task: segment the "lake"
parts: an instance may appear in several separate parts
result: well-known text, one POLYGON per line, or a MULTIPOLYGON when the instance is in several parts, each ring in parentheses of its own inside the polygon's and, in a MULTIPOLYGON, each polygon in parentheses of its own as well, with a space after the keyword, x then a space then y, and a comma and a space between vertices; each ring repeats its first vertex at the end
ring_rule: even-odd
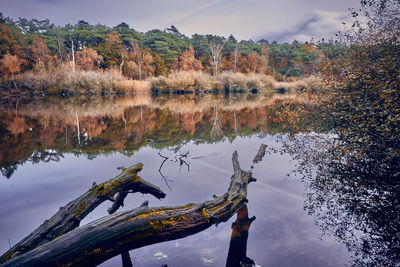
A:
MULTIPOLYGON (((280 102, 294 97, 289 94, 269 92, 254 94, 230 94, 182 95, 86 96, 62 98, 42 97, 31 99, 11 99, 2 103, 0 110, 0 157, 2 176, 0 180, 0 250, 2 254, 54 214, 59 208, 88 190, 94 181, 98 184, 112 178, 120 173, 119 166, 127 167, 140 162, 145 166, 139 174, 142 178, 157 186, 166 193, 165 199, 159 200, 150 195, 129 194, 121 211, 137 207, 145 200, 149 200, 149 206, 174 206, 211 200, 214 195, 222 195, 228 187, 233 170, 231 158, 234 151, 238 151, 240 164, 243 170, 251 170, 258 181, 248 185, 248 217, 256 216, 248 231, 247 256, 259 266, 342 266, 354 263, 358 249, 345 243, 337 233, 325 225, 336 220, 315 211, 317 203, 313 198, 323 191, 318 191, 313 181, 317 173, 312 171, 308 181, 295 170, 304 165, 304 159, 290 149, 297 145, 299 149, 307 146, 298 142, 307 142, 308 138, 318 136, 329 140, 335 137, 323 131, 292 134, 284 121, 276 119, 281 111, 280 102), (261 144, 267 145, 267 152, 262 161, 256 164, 252 162, 261 144)), ((228 222, 219 224, 192 236, 153 245, 130 251, 130 255, 134 266, 226 266, 232 231, 232 223, 237 219, 235 214, 228 222)), ((111 202, 106 201, 81 222, 84 224, 106 215, 111 202)), ((121 257, 117 256, 101 264, 101 266, 121 266, 121 257)), ((336 200, 321 209, 335 211, 336 200)), ((358 229, 354 229, 354 235, 361 236, 358 229)), ((343 231, 344 235, 351 225, 343 231)))

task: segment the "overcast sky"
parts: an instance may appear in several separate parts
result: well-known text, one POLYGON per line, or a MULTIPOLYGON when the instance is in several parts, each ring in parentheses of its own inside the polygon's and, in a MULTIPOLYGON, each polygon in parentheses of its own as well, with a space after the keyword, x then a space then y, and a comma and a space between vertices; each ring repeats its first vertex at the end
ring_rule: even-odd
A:
POLYGON ((183 33, 189 36, 195 33, 204 34, 213 34, 222 35, 226 37, 232 34, 238 39, 249 39, 258 40, 262 38, 279 41, 291 41, 295 39, 301 41, 308 41, 313 37, 317 40, 322 38, 329 39, 341 27, 341 23, 349 19, 348 8, 357 8, 360 0, 238 0, 147 0, 143 1, 133 0, 0 0, 0 11, 6 16, 44 19, 48 18, 56 24, 61 25, 68 23, 75 24, 78 20, 82 19, 94 24, 99 23, 114 26, 124 21, 137 30, 145 31, 157 28, 162 30, 173 24, 183 33))

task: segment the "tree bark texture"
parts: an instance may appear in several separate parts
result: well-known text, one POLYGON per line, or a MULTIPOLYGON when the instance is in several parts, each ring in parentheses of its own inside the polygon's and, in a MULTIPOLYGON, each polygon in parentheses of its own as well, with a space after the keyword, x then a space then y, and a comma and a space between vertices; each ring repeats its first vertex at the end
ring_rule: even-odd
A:
MULTIPOLYGON (((50 241, 6 262, 2 266, 91 266, 99 264, 115 256, 130 250, 157 243, 182 238, 202 231, 214 224, 225 222, 239 210, 247 200, 247 186, 249 182, 255 181, 250 172, 241 170, 238 160, 238 154, 234 151, 232 159, 234 172, 227 192, 221 196, 216 196, 211 200, 196 204, 190 203, 182 206, 170 207, 148 207, 148 202, 143 203, 140 207, 127 211, 114 213, 72 230, 50 241)), ((96 191, 108 192, 108 188, 95 186, 96 191)), ((86 194, 93 192, 93 187, 86 194)))
POLYGON ((112 179, 99 185, 93 184, 92 188, 85 193, 63 207, 49 219, 44 221, 39 227, 0 257, 1 262, 5 262, 11 258, 22 254, 48 242, 76 228, 85 217, 98 206, 106 200, 114 201, 108 212, 116 210, 123 205, 123 200, 128 192, 138 192, 151 194, 160 199, 165 197, 165 193, 155 186, 145 181, 136 174, 142 170, 143 165, 139 163, 133 166, 124 169, 119 175, 112 179), (113 200, 116 194, 116 201, 113 200), (121 194, 124 197, 121 199, 121 194))

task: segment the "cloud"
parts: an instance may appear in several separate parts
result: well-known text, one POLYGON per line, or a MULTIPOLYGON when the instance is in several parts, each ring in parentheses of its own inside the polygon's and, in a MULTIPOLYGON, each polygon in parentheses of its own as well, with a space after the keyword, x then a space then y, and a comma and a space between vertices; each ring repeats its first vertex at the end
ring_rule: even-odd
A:
POLYGON ((299 40, 310 40, 313 35, 316 39, 324 37, 328 38, 339 29, 340 24, 348 7, 360 0, 338 0, 334 1, 300 0, 284 0, 278 1, 250 0, 246 1, 238 0, 171 0, 167 1, 153 0, 142 1, 138 0, 87 0, 83 1, 77 0, 0 0, 0 9, 4 15, 16 18, 20 17, 44 19, 49 18, 51 22, 60 25, 68 23, 76 23, 80 18, 94 24, 99 23, 112 26, 125 22, 138 31, 147 31, 155 28, 164 29, 172 24, 176 26, 181 32, 190 36, 195 33, 225 35, 233 34, 237 39, 257 39, 266 38, 270 40, 284 41, 299 40))
POLYGON ((258 40, 263 38, 271 41, 288 42, 295 40, 302 41, 310 41, 313 37, 316 41, 323 38, 328 39, 334 36, 335 33, 342 29, 342 22, 346 22, 350 19, 347 13, 343 12, 330 12, 318 10, 315 10, 311 16, 311 18, 306 19, 298 23, 290 28, 285 28, 281 30, 273 32, 268 32, 264 34, 257 36, 256 39, 258 40))
POLYGON ((202 3, 204 4, 199 6, 191 9, 186 12, 179 13, 165 21, 166 24, 171 24, 187 19, 204 11, 206 11, 225 1, 226 0, 213 0, 213 1, 202 3))

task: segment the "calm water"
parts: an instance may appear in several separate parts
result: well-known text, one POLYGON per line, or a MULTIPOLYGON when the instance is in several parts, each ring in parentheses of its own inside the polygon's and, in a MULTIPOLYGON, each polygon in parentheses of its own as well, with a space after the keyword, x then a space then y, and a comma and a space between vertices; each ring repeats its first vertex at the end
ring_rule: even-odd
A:
MULTIPOLYGON (((290 97, 289 95, 267 94, 231 96, 216 95, 196 96, 163 96, 154 98, 149 96, 119 97, 21 100, 3 103, 1 110, 0 160, 3 175, 0 180, 0 254, 23 238, 64 205, 90 188, 93 182, 101 183, 120 173, 118 166, 129 166, 142 161, 144 165, 141 177, 158 186, 168 195, 161 201, 151 196, 138 194, 127 196, 123 210, 137 207, 145 200, 150 200, 149 206, 180 205, 191 202, 201 202, 212 199, 212 195, 221 195, 227 190, 232 172, 231 155, 237 149, 242 169, 249 169, 261 143, 280 151, 287 138, 287 131, 278 123, 273 120, 280 99, 290 97), (188 152, 182 165, 177 157, 188 152)), ((351 263, 353 253, 339 240, 321 227, 317 217, 308 214, 305 204, 307 193, 313 193, 309 186, 294 174, 288 175, 299 162, 293 158, 293 153, 270 153, 266 155, 262 161, 254 166, 253 175, 259 180, 248 187, 248 205, 249 217, 256 216, 256 220, 251 224, 247 245, 247 256, 252 259, 260 266, 341 266, 351 263)), ((134 266, 205 266, 225 266, 232 232, 231 225, 236 218, 236 214, 227 222, 186 238, 148 246, 130 252, 134 266)), ((105 202, 85 219, 85 223, 106 215, 111 202, 105 202)), ((105 262, 100 266, 121 266, 120 256, 105 262)))

